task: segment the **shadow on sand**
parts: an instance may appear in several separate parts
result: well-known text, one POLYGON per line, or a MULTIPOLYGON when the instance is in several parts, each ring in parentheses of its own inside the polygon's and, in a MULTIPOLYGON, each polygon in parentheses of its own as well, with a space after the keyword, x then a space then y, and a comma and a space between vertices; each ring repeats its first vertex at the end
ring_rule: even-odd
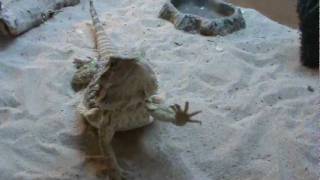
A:
POLYGON ((13 37, 5 36, 0 34, 0 51, 4 51, 5 49, 9 47, 9 45, 13 43, 15 40, 15 38, 13 37))
MULTIPOLYGON (((148 180, 157 179, 162 179, 189 180, 193 179, 191 174, 188 172, 186 167, 180 159, 178 154, 179 152, 161 140, 160 133, 160 123, 155 122, 149 126, 133 130, 122 132, 117 132, 113 139, 112 144, 120 165, 125 170, 130 172, 130 179, 148 180)), ((99 179, 106 176, 106 170, 109 169, 107 160, 103 159, 99 149, 96 130, 86 124, 86 129, 78 141, 80 150, 84 152, 85 156, 92 157, 97 157, 99 158, 92 160, 86 160, 85 165, 85 169, 89 169, 89 172, 95 173, 99 179)))

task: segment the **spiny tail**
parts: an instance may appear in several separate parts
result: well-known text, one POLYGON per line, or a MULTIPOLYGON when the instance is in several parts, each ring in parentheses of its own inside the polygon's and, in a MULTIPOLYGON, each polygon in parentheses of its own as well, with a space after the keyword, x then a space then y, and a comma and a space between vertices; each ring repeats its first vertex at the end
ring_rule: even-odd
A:
POLYGON ((105 32, 102 24, 99 19, 96 11, 94 7, 93 2, 94 1, 90 0, 90 13, 92 18, 93 24, 95 31, 96 35, 96 44, 97 50, 99 54, 100 58, 100 60, 108 60, 110 56, 114 55, 115 51, 116 52, 114 47, 112 45, 110 40, 105 32))

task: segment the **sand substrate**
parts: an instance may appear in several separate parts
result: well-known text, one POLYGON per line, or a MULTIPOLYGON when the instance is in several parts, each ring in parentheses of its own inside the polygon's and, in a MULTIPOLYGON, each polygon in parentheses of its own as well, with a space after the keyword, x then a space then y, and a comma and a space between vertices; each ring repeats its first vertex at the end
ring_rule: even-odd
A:
MULTIPOLYGON (((171 23, 157 18, 158 13, 164 1, 140 0, 109 0, 96 2, 96 6, 107 31, 116 45, 131 49, 135 47, 144 51, 146 60, 150 62, 158 76, 161 93, 166 94, 166 104, 190 102, 191 109, 204 111, 197 117, 203 122, 201 126, 197 124, 189 124, 183 127, 157 122, 148 127, 116 135, 113 143, 121 165, 127 170, 132 171, 135 179, 144 180, 319 180, 319 108, 320 100, 318 72, 313 72, 299 66, 299 35, 297 31, 272 21, 253 10, 242 9, 248 28, 224 37, 207 37, 185 33, 175 29, 171 23)), ((80 99, 79 94, 75 94, 70 87, 70 81, 75 69, 72 62, 75 57, 95 57, 95 53, 87 1, 82 1, 80 5, 67 8, 52 19, 38 27, 12 40, 1 38, 0 48, 0 180, 86 180, 105 179, 105 176, 96 176, 96 172, 105 166, 102 162, 86 161, 85 157, 91 155, 99 155, 96 137, 77 116, 75 109, 80 99)))

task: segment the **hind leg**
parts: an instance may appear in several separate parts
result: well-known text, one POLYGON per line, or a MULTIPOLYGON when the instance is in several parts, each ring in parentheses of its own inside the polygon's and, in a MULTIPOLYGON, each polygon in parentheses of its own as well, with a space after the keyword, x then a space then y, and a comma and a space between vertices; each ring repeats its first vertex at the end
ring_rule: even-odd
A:
POLYGON ((114 123, 108 119, 104 119, 101 123, 98 130, 99 141, 99 145, 102 152, 102 153, 108 162, 109 167, 111 168, 108 168, 108 173, 111 179, 114 180, 122 180, 124 175, 119 165, 113 149, 111 143, 111 141, 116 131, 114 123))

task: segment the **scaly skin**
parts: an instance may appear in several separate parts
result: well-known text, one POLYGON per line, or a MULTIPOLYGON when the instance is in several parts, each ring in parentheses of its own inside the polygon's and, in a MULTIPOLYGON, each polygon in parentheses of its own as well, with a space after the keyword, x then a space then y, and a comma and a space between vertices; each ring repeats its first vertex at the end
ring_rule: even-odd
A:
POLYGON ((79 91, 82 89, 86 88, 97 72, 98 68, 97 62, 95 60, 87 61, 76 59, 74 62, 77 68, 77 70, 74 75, 71 81, 71 85, 74 91, 79 91))
POLYGON ((89 63, 80 62, 81 67, 93 68, 95 72, 94 76, 85 90, 83 100, 78 107, 78 111, 86 122, 97 130, 98 133, 99 143, 103 156, 109 160, 111 168, 109 175, 112 180, 120 180, 125 176, 118 163, 111 145, 111 141, 115 132, 133 129, 147 125, 152 122, 151 117, 156 120, 173 123, 178 126, 182 126, 188 123, 200 123, 200 121, 190 119, 201 111, 189 113, 189 104, 187 101, 183 110, 177 103, 169 107, 165 106, 159 102, 155 94, 157 93, 158 87, 155 74, 149 65, 143 59, 138 57, 122 56, 116 55, 109 41, 97 16, 96 10, 94 9, 92 1, 90 1, 90 11, 96 32, 97 46, 100 58, 97 62, 97 67, 89 63))

